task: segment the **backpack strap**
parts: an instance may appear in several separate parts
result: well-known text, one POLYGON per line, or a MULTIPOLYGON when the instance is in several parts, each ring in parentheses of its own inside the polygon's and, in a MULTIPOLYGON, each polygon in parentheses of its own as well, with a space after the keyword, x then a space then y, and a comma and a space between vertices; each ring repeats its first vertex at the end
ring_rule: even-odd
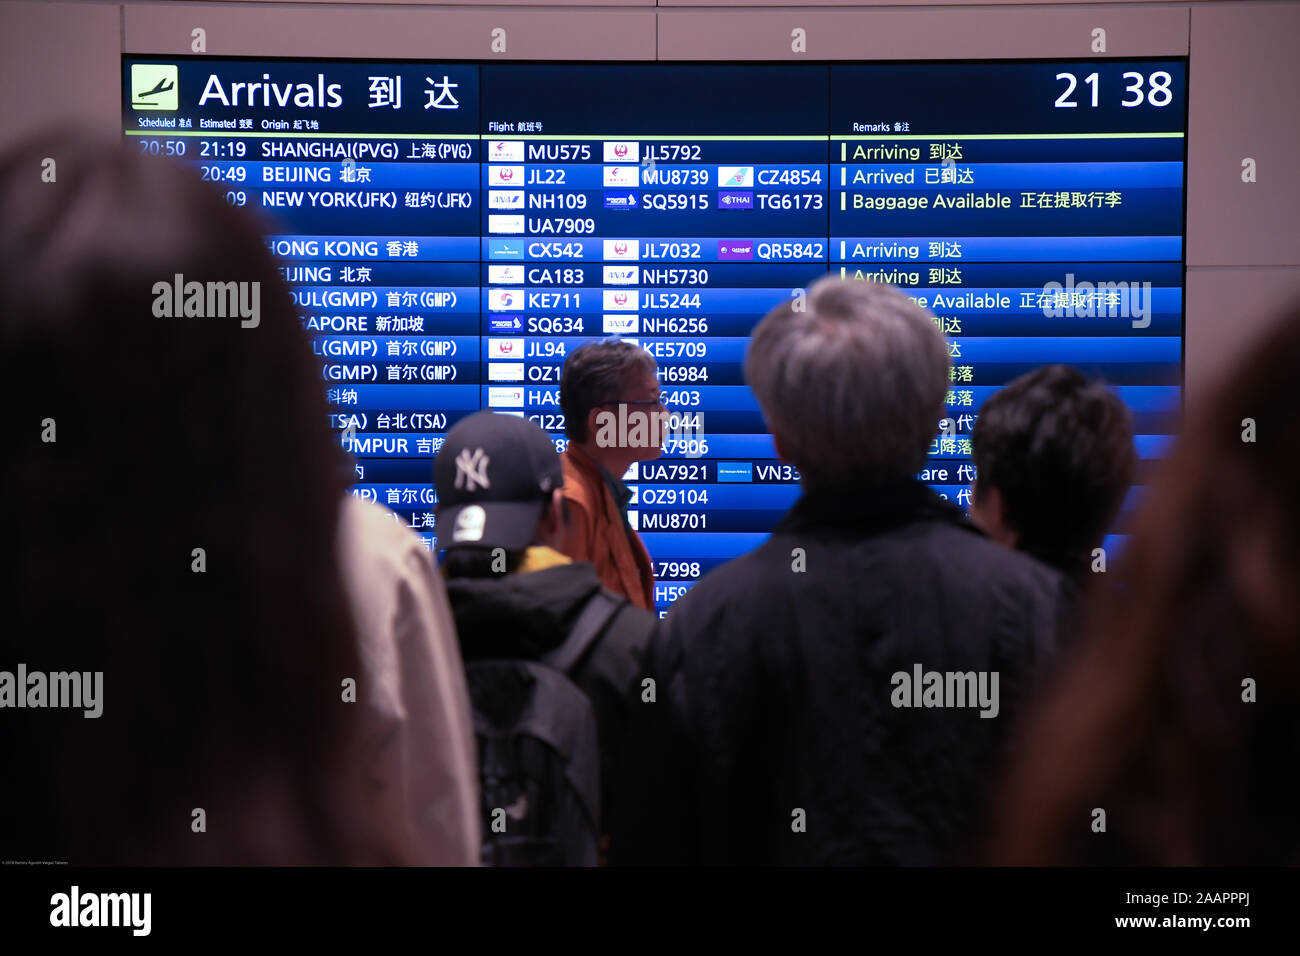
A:
POLYGON ((541 662, 567 675, 579 663, 595 640, 602 632, 607 624, 624 605, 629 603, 627 599, 600 588, 588 599, 565 641, 556 648, 541 657, 541 662))

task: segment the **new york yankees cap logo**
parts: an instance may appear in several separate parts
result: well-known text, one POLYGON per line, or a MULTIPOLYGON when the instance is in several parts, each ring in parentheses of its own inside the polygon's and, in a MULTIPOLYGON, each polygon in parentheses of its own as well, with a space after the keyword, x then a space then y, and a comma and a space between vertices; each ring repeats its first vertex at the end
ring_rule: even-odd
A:
POLYGON ((448 431, 434 464, 434 480, 438 504, 436 523, 439 548, 466 546, 520 550, 533 541, 550 492, 563 485, 563 472, 554 440, 533 423, 519 417, 483 410, 464 417, 448 431))

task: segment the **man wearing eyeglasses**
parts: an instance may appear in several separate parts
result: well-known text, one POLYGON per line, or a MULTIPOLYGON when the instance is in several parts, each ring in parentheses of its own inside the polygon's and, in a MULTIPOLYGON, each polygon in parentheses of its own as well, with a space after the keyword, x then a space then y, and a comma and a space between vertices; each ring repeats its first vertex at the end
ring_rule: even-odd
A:
POLYGON ((633 495, 622 479, 633 463, 659 458, 666 431, 668 413, 662 404, 656 362, 645 350, 630 342, 610 340, 584 345, 569 355, 561 377, 560 398, 569 445, 563 457, 564 497, 569 503, 573 523, 566 552, 575 560, 593 563, 604 585, 646 610, 654 611, 654 576, 650 557, 637 531, 629 524, 628 505, 633 495))

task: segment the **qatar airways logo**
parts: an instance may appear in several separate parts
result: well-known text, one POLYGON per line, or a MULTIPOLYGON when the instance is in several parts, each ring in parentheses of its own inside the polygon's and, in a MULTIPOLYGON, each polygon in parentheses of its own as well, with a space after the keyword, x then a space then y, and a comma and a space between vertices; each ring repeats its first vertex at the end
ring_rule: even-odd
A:
POLYGON ((291 104, 300 108, 337 108, 342 105, 341 84, 336 83, 326 84, 324 75, 318 72, 315 85, 305 82, 280 84, 273 82, 269 73, 263 73, 262 82, 234 82, 230 84, 228 93, 217 74, 210 75, 198 102, 199 107, 207 106, 210 100, 226 107, 287 107, 291 104))

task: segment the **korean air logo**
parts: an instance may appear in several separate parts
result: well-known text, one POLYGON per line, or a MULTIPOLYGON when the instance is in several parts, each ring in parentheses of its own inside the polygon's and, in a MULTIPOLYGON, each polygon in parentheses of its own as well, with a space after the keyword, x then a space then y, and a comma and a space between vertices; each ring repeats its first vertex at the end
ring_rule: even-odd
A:
POLYGON ((131 108, 138 111, 176 111, 179 107, 179 78, 177 65, 133 64, 131 68, 131 108))
POLYGON ((603 240, 603 259, 610 260, 639 261, 639 240, 621 240, 603 240))
POLYGON ((718 188, 753 188, 753 167, 747 166, 718 166, 718 188))
POLYGON ((525 340, 521 338, 489 338, 488 354, 489 360, 504 359, 516 359, 522 357, 525 349, 525 340))
POLYGON ((639 158, 639 143, 635 141, 609 141, 604 144, 604 162, 637 162, 639 158))
POLYGON ((523 185, 524 179, 524 166, 505 165, 503 166, 489 166, 489 185, 523 185))
POLYGON ((488 162, 505 162, 512 163, 524 161, 524 141, 505 141, 495 140, 488 143, 488 162))
POLYGON ((523 303, 523 297, 522 293, 512 290, 491 289, 489 293, 489 311, 508 311, 521 308, 523 303))

